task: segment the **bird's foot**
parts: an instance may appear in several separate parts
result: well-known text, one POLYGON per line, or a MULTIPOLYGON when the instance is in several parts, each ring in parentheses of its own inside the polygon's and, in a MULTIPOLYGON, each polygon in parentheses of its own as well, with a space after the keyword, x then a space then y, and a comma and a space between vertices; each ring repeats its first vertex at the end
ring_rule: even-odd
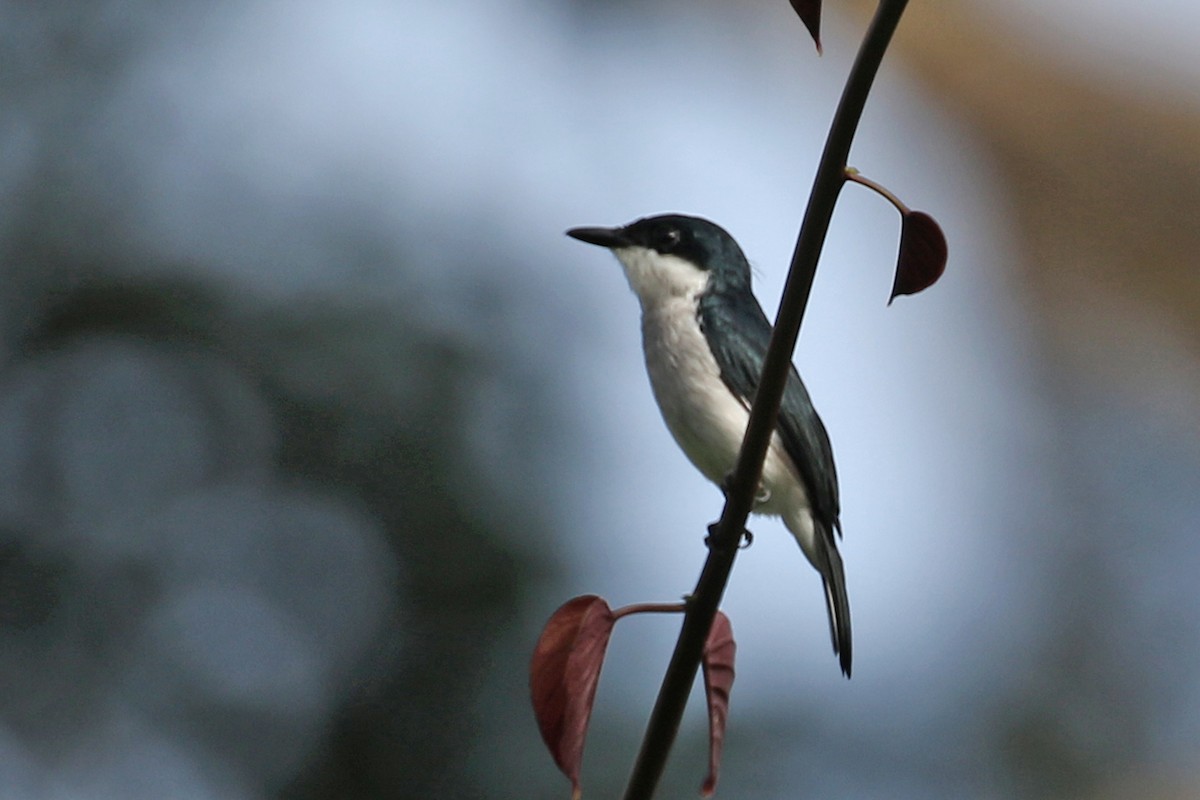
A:
POLYGON ((715 547, 715 537, 719 523, 713 523, 708 526, 708 533, 704 540, 705 545, 711 550, 715 547))
MULTIPOLYGON (((760 506, 768 502, 771 497, 771 493, 769 489, 760 483, 757 490, 753 501, 755 507, 760 506)), ((719 485, 723 493, 728 497, 730 490, 733 473, 728 473, 719 485)))
MULTIPOLYGON (((708 528, 708 534, 705 538, 704 542, 710 550, 719 546, 716 540, 716 536, 719 523, 712 523, 708 528)), ((737 545, 737 549, 744 549, 748 547, 753 543, 754 537, 753 533, 747 529, 743 529, 742 534, 739 538, 737 545)))

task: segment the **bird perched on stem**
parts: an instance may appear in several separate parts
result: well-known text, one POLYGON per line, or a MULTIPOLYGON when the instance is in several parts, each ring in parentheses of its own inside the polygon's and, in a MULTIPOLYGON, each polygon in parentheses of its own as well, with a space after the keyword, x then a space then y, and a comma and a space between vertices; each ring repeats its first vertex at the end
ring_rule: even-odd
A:
MULTIPOLYGON (((681 215, 662 215, 641 219, 620 228, 582 227, 566 231, 571 238, 612 249, 641 305, 644 354, 653 392, 669 430, 689 459, 708 479, 721 486, 736 463, 773 328, 751 290, 751 269, 742 249, 727 231, 706 219, 681 215)), ((834 650, 845 676, 850 676, 852 652, 850 614, 842 561, 834 535, 841 536, 838 484, 829 437, 795 368, 790 369, 777 424, 769 446, 754 513, 780 516, 822 578, 834 650)))

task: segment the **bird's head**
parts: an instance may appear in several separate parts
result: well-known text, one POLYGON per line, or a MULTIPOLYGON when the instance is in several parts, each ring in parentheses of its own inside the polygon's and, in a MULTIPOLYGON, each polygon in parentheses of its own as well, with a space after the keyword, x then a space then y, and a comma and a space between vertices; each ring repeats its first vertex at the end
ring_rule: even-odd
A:
POLYGON ((585 227, 569 229, 567 235, 582 241, 611 249, 622 265, 630 285, 645 308, 673 297, 697 295, 709 289, 750 290, 750 267, 740 247, 729 233, 714 223, 698 217, 672 214, 643 218, 622 227, 611 228, 585 227))

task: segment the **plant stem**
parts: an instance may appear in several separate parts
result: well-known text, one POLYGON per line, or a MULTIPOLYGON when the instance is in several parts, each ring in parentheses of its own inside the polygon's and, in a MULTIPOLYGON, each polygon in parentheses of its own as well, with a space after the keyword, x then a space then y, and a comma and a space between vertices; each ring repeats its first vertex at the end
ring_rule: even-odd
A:
POLYGON ((893 193, 881 184, 863 175, 856 169, 848 167, 845 173, 846 179, 864 186, 872 190, 892 204, 901 215, 908 215, 912 210, 893 193))
POLYGON ((681 602, 675 603, 645 603, 633 604, 621 607, 612 612, 614 621, 628 615, 643 613, 684 613, 687 609, 686 604, 681 602))
POLYGON ((795 247, 777 319, 737 464, 727 483, 725 506, 720 521, 710 528, 709 553, 695 590, 688 600, 683 624, 624 796, 625 800, 650 800, 661 777, 699 667, 705 641, 723 595, 760 479, 770 437, 775 427, 791 360, 824 242, 845 175, 849 151, 872 84, 908 0, 881 0, 858 52, 833 119, 795 247))

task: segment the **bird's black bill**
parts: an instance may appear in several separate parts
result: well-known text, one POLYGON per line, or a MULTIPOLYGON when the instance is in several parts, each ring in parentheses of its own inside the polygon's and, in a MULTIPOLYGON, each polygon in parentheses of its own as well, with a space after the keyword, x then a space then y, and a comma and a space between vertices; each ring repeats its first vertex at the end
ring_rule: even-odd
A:
POLYGON ((623 228, 584 227, 578 227, 566 231, 567 235, 578 240, 588 243, 612 249, 631 245, 625 234, 623 228))

